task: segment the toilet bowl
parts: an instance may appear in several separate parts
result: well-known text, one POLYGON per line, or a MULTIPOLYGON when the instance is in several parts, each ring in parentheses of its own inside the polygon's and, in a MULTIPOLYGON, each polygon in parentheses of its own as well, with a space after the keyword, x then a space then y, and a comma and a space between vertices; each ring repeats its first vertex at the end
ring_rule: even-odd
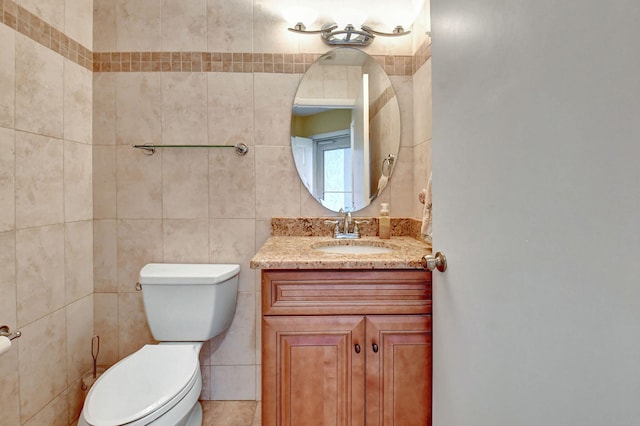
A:
POLYGON ((155 426, 198 426, 202 424, 202 410, 198 401, 202 388, 202 380, 199 362, 199 353, 204 341, 216 336, 228 328, 234 315, 237 296, 239 265, 214 265, 150 264, 141 269, 140 278, 147 317, 152 333, 157 340, 165 340, 156 345, 146 345, 136 352, 121 360, 106 371, 95 383, 88 394, 78 424, 80 426, 134 426, 151 424, 155 426))

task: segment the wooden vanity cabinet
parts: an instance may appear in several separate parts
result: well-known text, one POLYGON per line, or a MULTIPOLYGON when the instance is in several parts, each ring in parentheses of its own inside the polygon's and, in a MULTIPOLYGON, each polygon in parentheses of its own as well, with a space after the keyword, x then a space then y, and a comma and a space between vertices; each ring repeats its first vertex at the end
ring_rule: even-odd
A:
POLYGON ((262 270, 262 382, 263 426, 312 426, 341 425, 418 426, 431 425, 431 273, 418 270, 262 270))

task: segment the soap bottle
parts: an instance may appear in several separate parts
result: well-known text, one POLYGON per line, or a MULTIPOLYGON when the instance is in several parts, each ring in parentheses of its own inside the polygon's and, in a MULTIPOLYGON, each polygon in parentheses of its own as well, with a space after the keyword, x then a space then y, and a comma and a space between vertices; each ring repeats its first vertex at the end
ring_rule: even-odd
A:
POLYGON ((390 220, 389 203, 381 203, 381 209, 379 215, 379 239, 389 239, 391 232, 390 220))

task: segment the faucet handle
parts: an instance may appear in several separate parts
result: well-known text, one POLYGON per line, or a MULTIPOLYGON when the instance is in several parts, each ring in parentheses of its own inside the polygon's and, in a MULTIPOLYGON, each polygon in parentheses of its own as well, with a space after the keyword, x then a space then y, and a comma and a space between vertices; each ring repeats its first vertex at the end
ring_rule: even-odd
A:
POLYGON ((354 220, 354 226, 353 233, 355 234, 359 234, 358 225, 361 224, 366 224, 370 223, 370 220, 354 220))
POLYGON ((339 220, 326 220, 325 219, 324 224, 329 225, 333 225, 334 227, 333 234, 335 235, 339 233, 339 220))

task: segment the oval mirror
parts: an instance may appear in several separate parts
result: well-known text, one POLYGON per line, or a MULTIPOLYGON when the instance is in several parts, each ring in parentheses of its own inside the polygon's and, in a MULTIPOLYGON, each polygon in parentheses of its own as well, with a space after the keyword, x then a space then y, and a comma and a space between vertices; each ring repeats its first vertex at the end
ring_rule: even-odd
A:
POLYGON ((356 48, 341 47, 330 51, 323 55, 310 67, 301 80, 293 103, 291 126, 291 144, 295 163, 300 178, 311 195, 326 208, 335 211, 358 211, 369 205, 386 187, 393 171, 400 144, 400 115, 398 103, 391 82, 382 67, 370 56, 356 48))

